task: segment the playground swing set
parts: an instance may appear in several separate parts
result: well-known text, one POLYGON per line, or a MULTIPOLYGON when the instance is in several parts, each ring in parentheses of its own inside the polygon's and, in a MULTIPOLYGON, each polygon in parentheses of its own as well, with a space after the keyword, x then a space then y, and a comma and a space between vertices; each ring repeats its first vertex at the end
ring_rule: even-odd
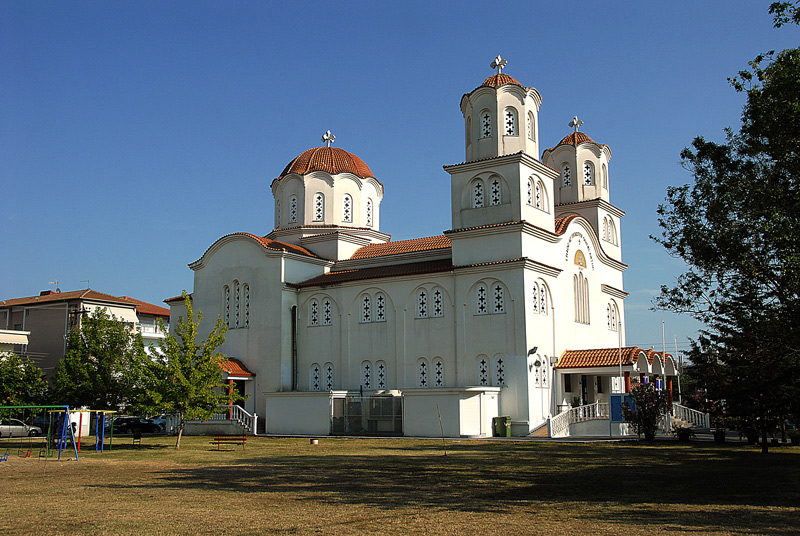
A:
POLYGON ((115 411, 107 410, 85 410, 71 409, 67 406, 55 405, 45 406, 0 406, 0 419, 10 424, 13 418, 25 424, 24 435, 18 435, 18 440, 14 441, 14 433, 9 433, 7 439, 2 431, 4 427, 0 426, 0 441, 7 443, 5 453, 0 454, 0 462, 8 461, 12 447, 16 447, 18 458, 32 458, 37 442, 39 446, 38 457, 47 459, 57 454, 57 459, 61 460, 62 453, 71 445, 75 456, 75 461, 79 460, 82 436, 91 434, 82 434, 85 413, 94 414, 95 440, 95 452, 104 452, 106 436, 106 423, 109 422, 108 447, 110 451, 113 440, 113 426, 110 426, 115 411), (40 439, 39 429, 46 428, 40 439))

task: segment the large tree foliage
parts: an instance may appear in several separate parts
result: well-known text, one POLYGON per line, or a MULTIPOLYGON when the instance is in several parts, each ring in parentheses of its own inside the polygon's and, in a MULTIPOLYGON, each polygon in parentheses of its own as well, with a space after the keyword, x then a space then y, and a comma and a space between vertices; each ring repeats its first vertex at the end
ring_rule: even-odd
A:
POLYGON ((43 371, 38 367, 27 357, 21 357, 12 353, 0 353, 0 406, 25 405, 35 405, 43 403, 47 388, 43 371))
POLYGON ((80 325, 68 333, 67 352, 55 371, 55 401, 75 407, 88 407, 92 409, 122 410, 134 403, 134 398, 142 380, 140 374, 143 362, 147 360, 141 335, 133 331, 130 325, 118 320, 103 308, 97 308, 89 315, 82 318, 80 325))
POLYGON ((747 96, 739 132, 728 130, 726 143, 718 144, 699 137, 681 155, 684 167, 693 174, 694 183, 668 189, 666 203, 658 208, 661 237, 656 239, 673 255, 686 261, 689 269, 679 277, 675 287, 664 287, 655 304, 660 307, 692 315, 706 325, 690 354, 698 379, 709 395, 725 399, 731 413, 760 428, 765 452, 767 429, 783 419, 800 394, 800 272, 800 60, 800 49, 787 49, 775 55, 771 53, 757 57, 747 69, 731 80, 733 87, 747 96))
POLYGON ((150 407, 155 411, 165 411, 179 416, 180 421, 175 448, 179 448, 186 420, 197 419, 208 419, 219 410, 220 405, 237 401, 241 397, 228 385, 223 383, 221 364, 228 359, 216 350, 224 343, 226 327, 219 317, 212 331, 204 341, 198 343, 199 335, 198 328, 203 314, 198 310, 196 320, 191 300, 184 292, 183 296, 187 312, 187 318, 180 317, 174 332, 161 342, 160 351, 148 365, 150 384, 147 389, 150 407))

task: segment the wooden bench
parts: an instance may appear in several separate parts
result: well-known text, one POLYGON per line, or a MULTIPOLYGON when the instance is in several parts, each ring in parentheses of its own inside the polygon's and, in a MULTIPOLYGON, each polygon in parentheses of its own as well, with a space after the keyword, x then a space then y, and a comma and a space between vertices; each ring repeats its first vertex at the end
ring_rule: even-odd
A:
POLYGON ((217 435, 211 442, 212 445, 216 445, 218 450, 220 450, 221 445, 226 444, 237 445, 241 445, 245 451, 245 445, 248 437, 244 435, 240 436, 227 436, 217 435))

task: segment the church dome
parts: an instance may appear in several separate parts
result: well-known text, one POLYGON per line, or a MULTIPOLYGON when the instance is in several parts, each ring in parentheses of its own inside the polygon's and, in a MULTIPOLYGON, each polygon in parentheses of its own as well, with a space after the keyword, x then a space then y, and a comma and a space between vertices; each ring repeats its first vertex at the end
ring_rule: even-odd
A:
POLYGON ((314 147, 303 152, 289 163, 279 175, 279 179, 291 173, 296 173, 302 175, 315 171, 324 171, 333 175, 346 172, 351 173, 363 179, 375 177, 369 167, 357 156, 342 149, 331 147, 314 147))
POLYGON ((507 84, 515 84, 521 86, 523 85, 512 77, 504 73, 500 73, 489 77, 484 81, 481 87, 486 86, 495 88, 507 84))

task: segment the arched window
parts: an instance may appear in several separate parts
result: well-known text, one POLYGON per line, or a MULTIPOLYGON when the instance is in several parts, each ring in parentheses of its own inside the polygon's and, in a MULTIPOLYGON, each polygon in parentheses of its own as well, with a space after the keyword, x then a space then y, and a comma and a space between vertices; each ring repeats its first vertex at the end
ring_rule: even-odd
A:
POLYGON ((577 323, 590 324, 589 311, 589 299, 588 280, 584 277, 583 273, 579 273, 574 276, 575 320, 577 323))
POLYGON ((561 174, 562 182, 563 187, 567 187, 571 186, 571 171, 568 165, 565 164, 562 168, 561 174))
POLYGON ((608 329, 613 331, 617 331, 618 327, 618 310, 615 302, 612 301, 607 304, 607 325, 608 329))
POLYGON ((607 168, 606 164, 603 164, 601 169, 602 175, 602 185, 604 189, 608 190, 608 175, 607 168))
POLYGON ((365 294, 362 298, 362 313, 361 322, 371 322, 372 320, 371 300, 369 295, 365 294))
POLYGON ((233 284, 234 290, 234 328, 238 328, 240 319, 240 286, 238 281, 234 280, 233 284))
POLYGON ((501 204, 501 184, 499 179, 495 178, 490 183, 490 205, 494 206, 501 204))
POLYGON ((614 224, 614 220, 610 218, 608 220, 608 241, 615 245, 615 246, 620 243, 617 240, 617 229, 614 224))
POLYGON ((324 221, 324 195, 321 193, 316 193, 314 196, 314 221, 324 221))
POLYGON ((298 203, 297 196, 291 195, 289 202, 289 223, 296 223, 298 218, 298 203))
POLYGON ((484 193, 483 182, 480 180, 476 180, 473 185, 472 191, 473 193, 472 200, 472 204, 473 208, 480 208, 484 207, 484 193))
POLYGON ((445 387, 444 364, 442 357, 436 357, 432 359, 433 371, 433 386, 438 388, 445 387))
POLYGON ((493 290, 493 313, 497 314, 505 312, 504 303, 504 288, 499 283, 495 283, 493 290))
POLYGON ((480 284, 476 289, 476 314, 488 314, 488 303, 487 288, 484 284, 480 284))
POLYGON ((544 315, 548 315, 548 289, 545 283, 541 282, 537 285, 539 285, 539 302, 540 314, 544 315))
POLYGON ((319 325, 319 303, 316 299, 312 299, 309 304, 309 325, 314 326, 319 325))
POLYGON ((583 169, 583 185, 592 185, 595 183, 594 178, 594 167, 592 163, 587 161, 588 162, 584 162, 583 169))
POLYGON ((433 292, 433 304, 432 317, 444 317, 443 308, 443 294, 441 289, 436 288, 433 292))
POLYGON ((514 108, 508 107, 510 108, 506 108, 504 116, 505 124, 505 135, 510 136, 514 136, 518 135, 518 128, 517 113, 514 108))
POLYGON ((368 198, 366 204, 366 227, 372 227, 373 223, 373 203, 371 198, 368 198))
POLYGON ((417 387, 429 387, 429 376, 428 363, 425 358, 420 358, 417 364, 418 374, 417 387))
POLYGON ((549 212, 549 202, 546 188, 545 187, 544 183, 541 179, 537 181, 536 188, 536 207, 545 212, 549 212))
POLYGON ((492 137, 492 124, 490 111, 486 110, 481 113, 481 137, 483 138, 492 137))
POLYGON ((332 321, 331 300, 328 298, 324 298, 322 304, 322 325, 331 325, 332 321))
POLYGON ((426 289, 421 289, 417 295, 417 318, 428 318, 428 297, 426 289))
POLYGON ((332 391, 334 388, 334 367, 332 363, 329 362, 324 365, 324 371, 323 369, 324 377, 324 391, 332 391))
POLYGON ((465 143, 468 145, 471 143, 471 117, 468 117, 466 121, 465 143))
POLYGON ((604 217, 602 225, 602 236, 603 240, 608 241, 608 218, 604 217))
POLYGON ((310 368, 310 372, 309 381, 311 391, 321 391, 322 386, 321 377, 321 366, 317 363, 313 363, 310 368))
POLYGON ((276 200, 275 211, 275 228, 279 228, 281 224, 280 225, 281 217, 280 219, 281 213, 281 207, 280 200, 276 200))
POLYGON ((366 360, 367 361, 362 362, 362 373, 361 386, 366 390, 372 389, 372 378, 373 372, 372 365, 370 361, 366 360))
POLYGON ((535 189, 535 207, 541 210, 543 207, 543 201, 542 196, 543 198, 542 185, 537 182, 535 189))
POLYGON ((534 283, 533 292, 533 310, 535 314, 548 315, 547 304, 547 286, 542 282, 538 281, 534 283))
POLYGON ((504 356, 498 354, 493 360, 493 369, 492 367, 493 378, 492 385, 495 386, 501 387, 506 385, 505 366, 506 364, 504 356))
POLYGON ((225 285, 223 289, 224 297, 224 321, 225 325, 229 328, 231 327, 230 320, 230 286, 225 285))
POLYGON ((244 303, 244 317, 243 328, 249 328, 250 304, 250 296, 249 287, 248 283, 243 285, 244 303))
POLYGON ((482 386, 488 386, 490 382, 489 381, 489 360, 487 356, 483 355, 479 355, 477 358, 478 378, 478 384, 482 386))
POLYGON ((342 221, 346 223, 352 223, 352 215, 353 203, 352 198, 350 194, 344 194, 342 201, 342 221))
POLYGON ((375 363, 375 382, 377 389, 387 389, 387 367, 385 361, 380 360, 375 363))
POLYGON ((530 177, 527 182, 527 203, 530 207, 534 205, 534 190, 533 181, 530 177))
POLYGON ((528 138, 535 141, 535 121, 534 117, 532 113, 528 113, 527 122, 527 126, 528 138))
POLYGON ((386 297, 381 293, 376 294, 375 322, 386 322, 386 297))

